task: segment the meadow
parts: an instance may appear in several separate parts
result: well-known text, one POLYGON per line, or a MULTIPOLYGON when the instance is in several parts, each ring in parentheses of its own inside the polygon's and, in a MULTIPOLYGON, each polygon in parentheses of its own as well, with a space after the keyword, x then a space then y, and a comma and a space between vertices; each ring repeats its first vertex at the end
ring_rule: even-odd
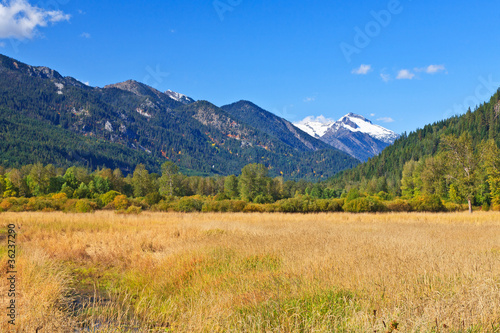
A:
POLYGON ((303 214, 265 213, 163 213, 144 212, 138 215, 115 214, 111 210, 85 214, 50 212, 1 213, 0 250, 2 270, 0 281, 0 305, 3 310, 8 306, 7 255, 7 225, 14 224, 18 233, 16 259, 17 277, 16 293, 17 315, 15 330, 2 310, 0 332, 327 332, 500 332, 500 216, 497 212, 453 213, 388 213, 366 214, 334 213, 303 214))

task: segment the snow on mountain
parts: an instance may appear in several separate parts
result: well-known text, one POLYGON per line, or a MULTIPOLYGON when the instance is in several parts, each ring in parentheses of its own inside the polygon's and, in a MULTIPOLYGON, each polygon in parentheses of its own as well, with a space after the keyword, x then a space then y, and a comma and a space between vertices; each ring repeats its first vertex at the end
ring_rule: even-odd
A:
POLYGON ((195 102, 195 100, 183 94, 178 93, 171 90, 168 90, 164 93, 167 95, 171 98, 175 100, 184 104, 189 104, 195 102))
POLYGON ((316 117, 310 116, 304 119, 300 122, 294 123, 295 126, 313 137, 318 138, 322 137, 330 127, 335 121, 331 119, 328 119, 323 116, 316 117))
POLYGON ((340 118, 337 122, 323 116, 315 117, 308 117, 294 124, 297 127, 307 133, 363 161, 380 153, 386 147, 394 142, 399 136, 398 134, 381 126, 374 124, 369 120, 362 116, 352 113, 350 113, 340 118))
POLYGON ((349 113, 341 118, 335 123, 331 127, 334 131, 339 129, 340 127, 344 127, 349 130, 353 132, 358 132, 365 133, 385 143, 392 144, 399 136, 398 134, 379 125, 374 124, 369 120, 362 116, 353 113, 349 113))

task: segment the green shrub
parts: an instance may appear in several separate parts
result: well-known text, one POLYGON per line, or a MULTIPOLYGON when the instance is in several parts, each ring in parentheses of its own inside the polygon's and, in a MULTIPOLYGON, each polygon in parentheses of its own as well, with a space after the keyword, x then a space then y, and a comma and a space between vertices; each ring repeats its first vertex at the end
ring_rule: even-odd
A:
POLYGON ((104 206, 105 206, 111 203, 117 196, 121 195, 122 194, 116 191, 112 190, 104 194, 100 195, 100 198, 104 206))
POLYGON ((392 198, 390 194, 384 191, 379 191, 381 192, 377 193, 377 197, 381 200, 386 201, 393 199, 392 198))
POLYGON ((283 199, 276 202, 277 205, 280 212, 292 213, 297 212, 302 212, 303 210, 303 202, 301 198, 300 197, 296 197, 296 198, 283 199))
POLYGON ((65 193, 67 197, 68 198, 72 198, 74 193, 74 189, 70 187, 65 184, 67 186, 63 186, 61 189, 60 193, 65 193))
POLYGON ((444 205, 446 211, 451 212, 457 212, 465 210, 463 205, 452 202, 446 202, 444 205))
POLYGON ((265 212, 265 208, 263 204, 248 203, 243 210, 243 212, 265 212))
POLYGON ((268 195, 259 194, 254 198, 253 203, 262 204, 269 203, 273 202, 273 200, 272 196, 268 195))
POLYGON ((348 201, 347 200, 342 209, 347 212, 357 213, 370 212, 382 212, 388 210, 378 199, 371 197, 362 197, 364 198, 359 198, 348 201))
POLYGON ((328 210, 329 200, 325 199, 315 199, 307 209, 308 212, 327 212, 328 210))
POLYGON ((44 198, 37 197, 33 197, 28 200, 28 201, 29 202, 24 205, 24 210, 27 211, 41 211, 49 209, 54 209, 52 200, 48 200, 44 198))
POLYGON ((166 212, 172 207, 171 203, 167 200, 161 200, 160 202, 155 205, 154 204, 151 208, 152 211, 161 212, 166 212))
POLYGON ((65 204, 63 208, 64 212, 78 213, 87 213, 95 211, 97 207, 95 203, 90 201, 86 199, 68 199, 65 204))
POLYGON ((388 210, 394 212, 410 212, 412 209, 411 205, 405 200, 401 199, 396 199, 396 200, 385 202, 385 204, 388 210))
POLYGON ((142 208, 137 206, 131 205, 133 206, 128 207, 126 211, 123 213, 129 214, 133 214, 137 215, 141 213, 142 212, 142 208))
POLYGON ((219 201, 228 200, 231 198, 228 195, 223 192, 221 193, 217 193, 219 194, 215 195, 214 200, 219 201))
POLYGON ((203 202, 200 200, 188 197, 182 197, 176 205, 173 205, 173 207, 174 211, 181 212, 188 212, 201 211, 203 206, 203 202))
POLYGON ((264 211, 270 213, 279 212, 279 205, 278 205, 275 203, 268 203, 263 205, 264 211))
POLYGON ((308 207, 307 210, 303 209, 304 212, 341 212, 344 201, 343 199, 317 199, 311 203, 308 207))
POLYGON ((147 203, 146 199, 140 198, 129 198, 129 206, 137 206, 144 210, 149 209, 150 205, 147 203))
POLYGON ((113 200, 113 204, 115 209, 119 210, 123 210, 127 209, 130 204, 129 200, 128 199, 125 195, 117 195, 113 200))
POLYGON ((86 213, 93 212, 95 209, 95 203, 93 203, 87 200, 84 199, 80 199, 76 202, 75 207, 75 212, 78 213, 86 213))
POLYGON ((222 200, 220 201, 208 201, 203 204, 202 211, 205 212, 242 212, 247 204, 247 202, 242 200, 222 200))
POLYGON ((413 210, 420 212, 438 212, 445 211, 445 208, 439 196, 434 194, 435 195, 424 195, 417 197, 410 201, 413 210))
POLYGON ((343 206, 345 203, 345 199, 330 199, 330 202, 328 207, 328 211, 333 212, 342 212, 343 210, 343 206))
POLYGON ((361 195, 358 189, 357 188, 354 188, 350 189, 346 196, 345 200, 346 202, 354 200, 361 197, 361 195))
POLYGON ((154 192, 147 194, 145 198, 146 203, 150 206, 154 205, 158 203, 163 199, 161 195, 157 192, 154 192))

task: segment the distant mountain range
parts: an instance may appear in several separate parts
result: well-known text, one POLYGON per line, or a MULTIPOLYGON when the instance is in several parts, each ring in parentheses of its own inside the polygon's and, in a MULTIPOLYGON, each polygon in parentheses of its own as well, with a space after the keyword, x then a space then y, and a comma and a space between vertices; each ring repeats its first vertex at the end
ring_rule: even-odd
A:
POLYGON ((242 167, 250 163, 263 163, 273 176, 283 175, 287 179, 324 179, 358 164, 358 160, 322 141, 309 135, 289 122, 247 101, 242 101, 219 108, 208 101, 199 101, 172 91, 161 92, 147 85, 131 80, 106 86, 102 88, 89 86, 71 77, 64 77, 53 69, 28 65, 0 54, 0 163, 4 166, 18 166, 34 162, 51 163, 59 166, 82 165, 92 168, 103 166, 120 168, 126 172, 131 172, 137 163, 144 163, 151 172, 158 172, 161 164, 166 161, 174 161, 188 174, 219 175, 238 174, 242 167))
POLYGON ((353 113, 349 113, 337 121, 329 120, 323 117, 314 118, 310 117, 294 124, 297 127, 312 136, 319 139, 340 150, 345 152, 361 161, 365 161, 379 154, 383 149, 392 144, 399 136, 398 134, 381 126, 374 124, 369 120, 362 116, 353 113))

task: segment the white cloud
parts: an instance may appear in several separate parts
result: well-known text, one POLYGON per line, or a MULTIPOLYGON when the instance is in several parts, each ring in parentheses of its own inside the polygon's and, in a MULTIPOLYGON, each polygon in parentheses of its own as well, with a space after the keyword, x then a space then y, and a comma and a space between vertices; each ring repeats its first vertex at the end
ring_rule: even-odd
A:
POLYGON ((84 10, 79 9, 78 12, 80 15, 84 15, 87 13, 83 11, 84 10))
POLYGON ((312 116, 309 116, 298 122, 296 123, 299 124, 305 124, 311 122, 318 122, 322 124, 325 124, 335 122, 335 120, 330 118, 327 118, 322 115, 316 117, 312 116))
POLYGON ((312 102, 314 102, 316 99, 316 97, 306 97, 303 101, 307 103, 312 102))
POLYGON ((50 23, 54 23, 62 21, 66 21, 70 19, 70 15, 66 14, 58 10, 49 11, 32 5, 25 0, 10 0, 8 3, 7 0, 0 2, 0 38, 13 38, 20 39, 33 38, 37 30, 37 27, 45 27, 50 23))
POLYGON ((381 73, 380 75, 381 79, 385 82, 387 82, 391 80, 391 76, 390 75, 385 73, 381 73))
POLYGON ((401 80, 401 79, 405 79, 412 80, 415 76, 415 74, 410 71, 406 69, 404 69, 399 71, 397 76, 396 79, 401 80))
POLYGON ((371 113, 370 116, 373 117, 375 116, 375 113, 371 113))
POLYGON ((446 69, 444 65, 429 65, 425 70, 425 72, 429 74, 433 74, 441 71, 445 71, 446 69))
POLYGON ((90 33, 84 32, 79 36, 83 38, 90 39, 91 37, 90 33))
POLYGON ((363 64, 358 68, 354 69, 350 72, 353 74, 361 75, 365 75, 369 73, 372 70, 371 65, 367 65, 363 64))
POLYGON ((89 86, 90 86, 90 85, 89 81, 82 82, 86 85, 89 86))
POLYGON ((439 72, 446 71, 446 69, 444 65, 429 65, 429 66, 421 68, 415 68, 415 71, 418 72, 424 72, 428 74, 434 74, 439 72))
POLYGON ((395 122, 393 121, 395 120, 390 117, 380 117, 382 118, 378 118, 377 121, 380 121, 386 123, 390 123, 395 122))

